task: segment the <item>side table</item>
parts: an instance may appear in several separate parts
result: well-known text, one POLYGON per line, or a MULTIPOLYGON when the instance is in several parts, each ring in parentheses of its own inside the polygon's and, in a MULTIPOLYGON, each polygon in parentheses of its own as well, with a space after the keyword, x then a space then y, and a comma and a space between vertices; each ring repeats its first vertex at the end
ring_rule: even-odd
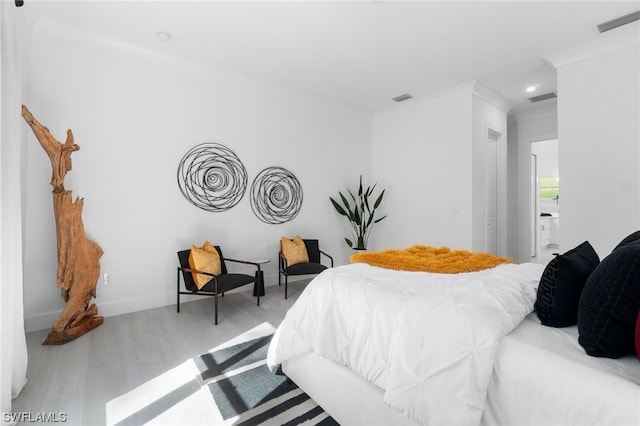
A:
POLYGON ((254 285, 253 296, 265 296, 264 281, 264 273, 262 269, 261 270, 261 265, 268 264, 271 260, 269 259, 251 259, 251 263, 257 264, 256 279, 254 285))

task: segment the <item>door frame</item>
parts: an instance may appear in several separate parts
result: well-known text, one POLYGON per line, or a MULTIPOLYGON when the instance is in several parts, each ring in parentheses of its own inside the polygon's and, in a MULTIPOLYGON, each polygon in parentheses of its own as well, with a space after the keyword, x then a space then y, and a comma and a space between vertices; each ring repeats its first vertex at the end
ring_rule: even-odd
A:
MULTIPOLYGON (((529 184, 528 195, 529 204, 527 213, 528 219, 527 223, 533 235, 535 247, 535 256, 531 256, 531 261, 534 261, 538 259, 542 253, 540 245, 538 240, 540 231, 540 219, 539 215, 541 210, 540 204, 540 200, 538 196, 539 190, 538 161, 536 161, 536 171, 532 170, 531 164, 529 168, 529 179, 535 178, 535 185, 529 184)), ((533 152, 533 144, 548 141, 557 141, 559 144, 559 139, 556 135, 555 137, 541 138, 535 140, 531 140, 528 144, 530 156, 536 156, 533 152)), ((532 242, 530 239, 529 243, 530 247, 532 242)), ((558 171, 560 166, 558 163, 558 171)))
POLYGON ((496 216, 495 220, 496 244, 496 254, 500 256, 507 256, 507 229, 508 225, 507 220, 507 199, 508 195, 507 174, 507 131, 492 123, 484 122, 483 148, 484 158, 484 184, 481 219, 483 224, 482 237, 484 240, 478 249, 486 251, 488 243, 488 210, 487 205, 488 195, 487 174, 488 176, 487 163, 487 145, 490 137, 496 144, 495 174, 496 178, 496 216))

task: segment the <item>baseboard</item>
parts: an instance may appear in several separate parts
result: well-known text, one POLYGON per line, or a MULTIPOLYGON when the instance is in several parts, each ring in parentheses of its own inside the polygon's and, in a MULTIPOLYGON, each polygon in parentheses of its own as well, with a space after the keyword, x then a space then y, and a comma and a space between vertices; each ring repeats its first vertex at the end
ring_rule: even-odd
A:
MULTIPOLYGON (((165 306, 176 303, 176 293, 173 291, 168 293, 148 295, 143 297, 106 302, 95 301, 99 310, 98 314, 105 317, 109 317, 128 313, 165 306)), ((25 331, 28 332, 41 330, 51 328, 54 323, 62 312, 62 309, 57 311, 34 315, 25 317, 25 331)))
POLYGON ((51 328, 54 323, 59 316, 62 311, 57 311, 53 312, 45 313, 35 315, 27 316, 24 320, 25 332, 29 332, 47 329, 51 328))
MULTIPOLYGON (((147 295, 138 298, 104 302, 97 301, 100 316, 108 317, 171 305, 176 303, 176 294, 174 289, 172 291, 164 293, 147 295)), ((63 310, 56 311, 26 316, 24 322, 26 332, 50 329, 63 310)), ((277 286, 277 277, 265 277, 266 288, 277 286)), ((201 300, 201 297, 185 295, 181 297, 181 302, 187 303, 190 301, 201 300)), ((299 281, 305 279, 309 279, 308 275, 307 276, 290 277, 289 282, 299 281)), ((230 291, 229 293, 244 291, 250 291, 245 288, 240 288, 230 291)))

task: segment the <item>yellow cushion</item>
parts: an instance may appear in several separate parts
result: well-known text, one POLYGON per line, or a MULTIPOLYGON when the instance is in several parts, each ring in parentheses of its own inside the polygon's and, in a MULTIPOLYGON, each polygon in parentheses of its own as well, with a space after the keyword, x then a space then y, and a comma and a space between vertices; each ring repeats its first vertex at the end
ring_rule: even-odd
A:
POLYGON ((211 253, 213 253, 219 256, 217 251, 214 246, 209 241, 205 241, 202 246, 201 249, 211 253))
MULTIPOLYGON (((221 264, 219 254, 213 245, 207 241, 199 248, 192 244, 189 257, 189 264, 192 269, 212 273, 216 275, 221 275, 221 264)), ((194 281, 198 289, 200 289, 212 279, 213 277, 204 274, 192 273, 194 281)))
POLYGON ((287 263, 287 266, 290 266, 299 263, 309 262, 308 254, 304 242, 300 236, 296 236, 293 240, 283 236, 281 239, 281 251, 287 263))

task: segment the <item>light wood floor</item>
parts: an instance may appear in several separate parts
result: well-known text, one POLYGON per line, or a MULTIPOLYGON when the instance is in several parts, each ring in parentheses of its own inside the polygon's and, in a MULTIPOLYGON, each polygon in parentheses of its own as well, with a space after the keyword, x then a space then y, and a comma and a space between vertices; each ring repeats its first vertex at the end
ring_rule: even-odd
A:
MULTIPOLYGON (((181 312, 177 314, 175 305, 106 318, 103 325, 67 344, 56 346, 42 346, 48 330, 27 333, 27 342, 29 359, 27 375, 28 381, 20 396, 13 401, 12 412, 47 413, 65 413, 67 425, 105 425, 107 421, 105 407, 109 401, 122 396, 186 361, 200 355, 265 322, 276 328, 309 281, 304 280, 289 283, 289 298, 284 300, 284 286, 268 286, 259 308, 250 290, 226 295, 219 300, 219 325, 213 325, 213 297, 203 297, 196 301, 181 304, 181 312)), ((135 424, 134 420, 126 424, 135 424)))

